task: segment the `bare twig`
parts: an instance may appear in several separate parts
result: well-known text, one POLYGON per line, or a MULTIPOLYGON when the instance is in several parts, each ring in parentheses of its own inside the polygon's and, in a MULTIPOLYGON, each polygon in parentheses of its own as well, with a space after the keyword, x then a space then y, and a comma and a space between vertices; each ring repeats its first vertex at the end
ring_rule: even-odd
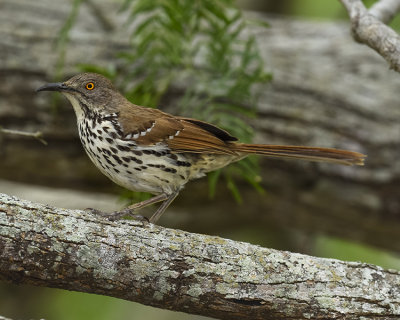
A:
POLYGON ((380 0, 375 3, 369 10, 370 14, 374 16, 381 21, 386 24, 390 23, 395 16, 399 13, 400 9, 400 1, 398 0, 380 0))
POLYGON ((47 145, 47 142, 42 138, 43 134, 41 131, 32 132, 28 132, 17 130, 8 129, 2 128, 0 126, 0 132, 5 134, 9 134, 16 135, 32 137, 36 139, 42 143, 42 144, 47 145))
POLYGON ((112 222, 82 211, 59 209, 0 194, 0 280, 21 284, 24 283, 94 293, 116 297, 162 308, 225 319, 348 319, 400 319, 400 272, 360 263, 320 258, 270 249, 216 237, 169 229, 137 221, 120 220, 112 222))
POLYGON ((367 45, 376 51, 389 63, 391 68, 399 72, 400 72, 400 36, 392 29, 377 18, 379 17, 389 21, 389 16, 398 11, 398 1, 382 1, 380 5, 376 4, 369 12, 364 5, 361 0, 340 0, 348 12, 352 25, 352 33, 356 41, 367 45), (389 5, 396 3, 395 7, 389 10, 389 5))

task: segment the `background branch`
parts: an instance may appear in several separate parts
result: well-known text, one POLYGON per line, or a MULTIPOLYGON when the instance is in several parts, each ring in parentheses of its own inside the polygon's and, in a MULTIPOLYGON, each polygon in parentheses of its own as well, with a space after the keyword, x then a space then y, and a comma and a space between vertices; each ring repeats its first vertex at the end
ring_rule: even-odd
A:
POLYGON ((344 319, 374 319, 378 317, 393 318, 400 317, 400 273, 371 265, 319 258, 270 249, 211 236, 189 233, 134 221, 123 220, 111 222, 83 212, 55 208, 0 194, 0 279, 9 282, 53 287, 112 296, 162 308, 224 319, 344 319))
POLYGON ((389 22, 396 14, 400 9, 399 1, 393 0, 381 1, 377 3, 368 11, 361 0, 340 0, 348 12, 352 26, 352 33, 355 40, 359 42, 367 45, 377 52, 389 63, 390 67, 400 73, 400 37, 395 31, 385 24, 389 22))
POLYGON ((374 16, 381 21, 386 24, 390 23, 395 16, 399 13, 400 9, 400 1, 398 0, 380 0, 373 4, 369 10, 370 14, 374 16))
POLYGON ((47 145, 47 142, 41 137, 43 137, 43 133, 39 131, 33 132, 31 132, 16 130, 1 128, 0 126, 0 133, 15 135, 30 137, 32 137, 36 139, 42 143, 42 144, 47 145))

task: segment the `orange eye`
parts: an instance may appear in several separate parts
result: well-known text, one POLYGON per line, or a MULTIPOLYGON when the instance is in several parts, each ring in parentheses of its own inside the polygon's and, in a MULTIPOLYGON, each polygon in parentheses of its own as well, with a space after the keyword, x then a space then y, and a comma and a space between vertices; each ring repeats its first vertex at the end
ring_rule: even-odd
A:
POLYGON ((86 87, 87 90, 93 90, 95 86, 93 82, 88 82, 85 87, 86 87))

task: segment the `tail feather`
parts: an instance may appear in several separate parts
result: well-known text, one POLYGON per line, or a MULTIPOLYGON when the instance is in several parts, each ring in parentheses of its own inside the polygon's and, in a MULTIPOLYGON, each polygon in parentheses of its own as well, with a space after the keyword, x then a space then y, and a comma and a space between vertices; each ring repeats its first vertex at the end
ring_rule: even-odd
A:
POLYGON ((366 156, 360 153, 351 151, 329 148, 310 147, 300 146, 267 145, 257 144, 235 144, 235 151, 244 153, 261 155, 265 156, 276 157, 294 158, 312 161, 317 161, 328 162, 346 165, 363 165, 366 156))

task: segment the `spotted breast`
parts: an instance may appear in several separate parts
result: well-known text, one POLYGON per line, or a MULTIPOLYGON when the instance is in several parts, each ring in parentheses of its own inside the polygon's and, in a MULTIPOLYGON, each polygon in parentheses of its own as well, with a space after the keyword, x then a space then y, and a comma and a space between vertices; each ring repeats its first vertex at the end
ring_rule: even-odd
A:
MULTIPOLYGON (((190 180, 204 176, 210 167, 222 167, 231 160, 231 156, 226 157, 222 162, 220 157, 204 157, 198 153, 173 153, 166 143, 162 141, 157 142, 148 147, 140 143, 154 129, 156 121, 139 131, 124 133, 118 113, 105 115, 93 114, 89 116, 85 116, 78 119, 79 136, 86 153, 99 170, 114 182, 130 190, 154 193, 164 193, 171 194, 179 190, 190 180)), ((177 130, 176 132, 168 136, 167 140, 173 140, 181 131, 177 130)))

